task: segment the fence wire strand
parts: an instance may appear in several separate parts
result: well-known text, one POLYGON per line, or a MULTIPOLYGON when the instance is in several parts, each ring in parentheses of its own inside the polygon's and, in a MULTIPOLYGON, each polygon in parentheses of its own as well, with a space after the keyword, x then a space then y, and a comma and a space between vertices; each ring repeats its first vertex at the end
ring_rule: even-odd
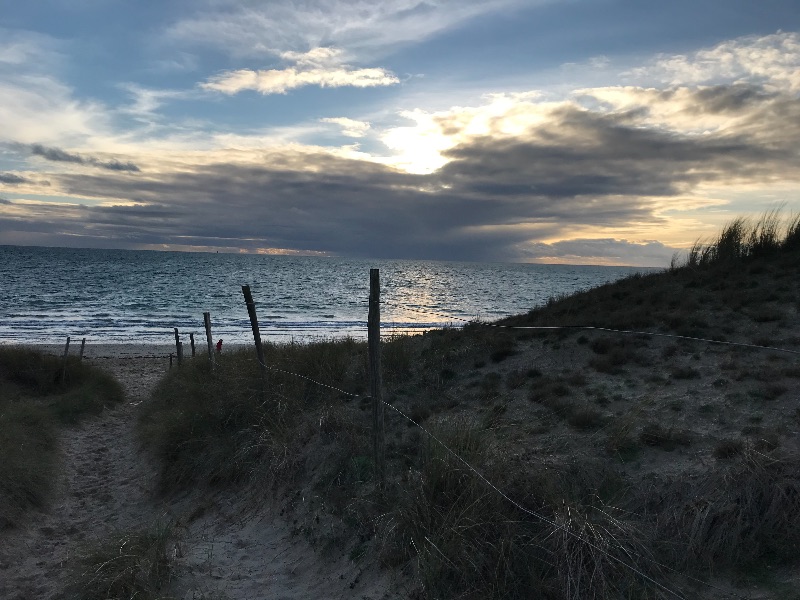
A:
POLYGON ((522 326, 506 325, 462 318, 435 312, 411 308, 389 302, 384 302, 397 308, 417 313, 442 317, 477 326, 509 330, 590 330, 608 332, 630 335, 642 335, 687 340, 715 344, 775 351, 800 355, 800 351, 777 347, 741 342, 735 342, 674 334, 613 328, 589 325, 561 325, 539 326, 522 326))

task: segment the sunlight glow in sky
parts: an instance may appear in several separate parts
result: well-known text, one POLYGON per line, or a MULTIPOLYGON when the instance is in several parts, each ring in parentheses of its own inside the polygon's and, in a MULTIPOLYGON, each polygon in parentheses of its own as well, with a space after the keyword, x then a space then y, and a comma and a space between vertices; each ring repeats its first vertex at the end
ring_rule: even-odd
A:
POLYGON ((667 265, 672 255, 737 216, 756 216, 780 205, 787 215, 800 212, 800 8, 796 0, 678 0, 671 2, 604 0, 307 0, 173 0, 151 3, 104 0, 40 0, 8 5, 0 15, 0 244, 126 248, 495 261, 667 265))

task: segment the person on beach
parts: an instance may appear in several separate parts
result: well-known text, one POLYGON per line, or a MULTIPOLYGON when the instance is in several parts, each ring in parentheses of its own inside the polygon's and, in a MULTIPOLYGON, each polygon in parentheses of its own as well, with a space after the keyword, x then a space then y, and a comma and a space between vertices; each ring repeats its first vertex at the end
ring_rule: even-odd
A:
POLYGON ((221 353, 222 345, 222 339, 219 339, 217 343, 216 344, 216 351, 217 353, 221 353))

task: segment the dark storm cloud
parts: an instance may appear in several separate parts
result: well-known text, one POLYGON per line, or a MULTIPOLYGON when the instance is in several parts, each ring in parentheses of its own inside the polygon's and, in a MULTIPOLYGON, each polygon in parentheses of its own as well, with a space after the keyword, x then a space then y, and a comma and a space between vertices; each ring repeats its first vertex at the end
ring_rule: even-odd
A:
POLYGON ((739 113, 764 102, 778 97, 778 94, 767 92, 758 86, 743 84, 727 85, 721 85, 700 89, 695 92, 698 110, 715 113, 739 113))
POLYGON ((86 162, 84 158, 76 154, 70 154, 60 149, 41 146, 43 145, 33 144, 30 150, 33 155, 37 155, 51 161, 62 162, 68 162, 81 164, 85 164, 86 162))
POLYGON ((14 185, 25 183, 29 181, 25 178, 9 173, 0 173, 0 182, 5 184, 14 185))
POLYGON ((574 108, 565 108, 553 114, 554 119, 528 139, 483 137, 446 153, 452 160, 437 175, 444 182, 450 182, 464 194, 503 196, 544 195, 558 216, 566 216, 563 209, 577 209, 574 198, 599 197, 612 195, 662 197, 680 194, 701 182, 715 181, 746 172, 756 175, 784 168, 788 162, 784 149, 766 148, 749 143, 745 137, 711 137, 704 139, 682 137, 672 133, 628 125, 616 115, 609 116, 574 108))
POLYGON ((130 162, 123 163, 116 160, 108 161, 103 161, 95 157, 79 155, 81 154, 70 153, 58 148, 46 147, 39 144, 34 144, 30 146, 30 153, 50 161, 73 163, 84 165, 94 166, 114 171, 120 171, 139 172, 140 170, 138 166, 130 162))
POLYGON ((157 243, 178 234, 189 238, 194 245, 217 245, 217 239, 250 240, 234 244, 244 247, 275 247, 383 257, 434 258, 476 260, 507 260, 519 258, 515 247, 532 237, 525 224, 536 223, 538 235, 555 235, 562 229, 561 215, 574 213, 569 220, 574 224, 602 222, 621 224, 654 219, 650 204, 632 198, 562 197, 559 202, 535 192, 507 194, 476 190, 475 185, 461 183, 471 175, 468 168, 447 180, 459 183, 450 190, 443 187, 443 177, 402 174, 380 165, 322 155, 316 156, 301 155, 294 160, 315 164, 315 172, 300 170, 298 163, 279 170, 268 166, 211 165, 192 173, 173 173, 156 180, 115 179, 100 175, 63 175, 57 179, 68 193, 91 197, 120 197, 139 205, 86 208, 83 217, 99 233, 106 236, 133 236, 138 243, 157 243))
POLYGON ((756 89, 733 86, 683 92, 682 106, 710 113, 737 112, 736 127, 705 134, 678 134, 672 129, 646 124, 647 109, 616 113, 596 112, 565 104, 551 112, 543 123, 517 136, 475 137, 448 151, 449 163, 432 175, 409 175, 375 163, 306 152, 266 154, 261 164, 216 164, 152 174, 146 178, 121 177, 101 172, 52 175, 65 195, 120 200, 120 206, 26 206, 27 222, 16 214, 14 220, 0 221, 0 233, 28 228, 42 235, 85 235, 123 245, 174 244, 254 249, 266 247, 329 252, 346 255, 474 260, 516 260, 546 257, 589 257, 641 264, 666 264, 673 251, 656 243, 638 244, 617 240, 576 240, 542 245, 540 240, 575 236, 577 231, 599 227, 622 228, 645 223, 652 226, 674 198, 691 193, 698 184, 735 181, 760 182, 795 175, 800 137, 800 101, 794 97, 763 93, 756 89))

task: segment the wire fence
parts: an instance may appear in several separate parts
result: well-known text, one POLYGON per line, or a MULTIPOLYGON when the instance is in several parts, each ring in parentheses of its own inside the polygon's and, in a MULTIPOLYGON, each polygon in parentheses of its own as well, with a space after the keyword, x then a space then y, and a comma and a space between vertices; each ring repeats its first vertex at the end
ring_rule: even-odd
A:
MULTIPOLYGON (((682 600, 689 600, 684 592, 676 590, 674 586, 667 586, 646 573, 634 563, 626 561, 608 552, 583 536, 549 518, 541 513, 526 507, 494 483, 475 467, 428 429, 391 403, 382 401, 383 405, 420 430, 450 455, 463 465, 477 478, 506 501, 521 512, 532 517, 550 527, 554 531, 560 531, 599 552, 609 560, 629 570, 638 577, 672 597, 682 600)), ((746 597, 716 585, 708 581, 677 570, 648 556, 639 556, 635 557, 646 562, 653 566, 666 570, 712 589, 723 592, 729 596, 746 600, 746 597)), ((296 377, 317 386, 335 391, 353 398, 365 397, 315 380, 307 376, 282 369, 260 364, 268 370, 296 377)))

